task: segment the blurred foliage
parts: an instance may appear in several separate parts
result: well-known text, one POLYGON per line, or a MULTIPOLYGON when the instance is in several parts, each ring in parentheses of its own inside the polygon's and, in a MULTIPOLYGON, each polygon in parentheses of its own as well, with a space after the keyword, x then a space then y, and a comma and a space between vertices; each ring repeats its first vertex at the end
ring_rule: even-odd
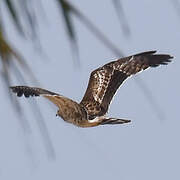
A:
POLYGON ((129 37, 131 32, 130 30, 130 26, 129 28, 128 22, 125 15, 123 8, 123 7, 120 0, 112 0, 112 2, 113 4, 119 19, 120 25, 121 23, 122 30, 125 36, 128 37, 129 37))
MULTIPOLYGON (((20 35, 27 41, 32 40, 37 43, 38 36, 37 32, 38 20, 39 13, 37 16, 34 9, 38 4, 38 10, 39 12, 43 11, 43 7, 41 5, 41 0, 36 1, 34 0, 20 0, 16 1, 12 0, 1 0, 0 8, 6 7, 7 11, 11 17, 12 21, 20 35)), ((4 18, 1 10, 0 23, 0 58, 2 70, 2 74, 1 78, 5 81, 6 87, 9 87, 12 83, 10 78, 13 72, 15 77, 20 81, 18 82, 25 84, 26 82, 23 75, 21 71, 27 72, 34 83, 38 83, 27 63, 27 59, 24 59, 20 53, 14 48, 10 44, 6 38, 7 38, 5 31, 5 26, 3 22, 4 18)), ((81 23, 90 31, 108 48, 113 52, 120 57, 123 56, 123 52, 118 48, 110 41, 108 37, 104 35, 102 31, 79 9, 74 6, 70 1, 64 0, 54 0, 59 8, 60 12, 63 17, 68 36, 71 42, 72 52, 75 52, 78 56, 78 48, 76 37, 75 28, 72 17, 78 18, 81 23)), ((43 118, 39 111, 37 114, 37 106, 33 105, 34 111, 37 115, 37 122, 45 144, 47 151, 53 154, 54 152, 48 133, 45 123, 43 122, 43 118), (49 150, 48 147, 52 147, 49 150)), ((121 1, 119 0, 112 0, 112 4, 114 5, 114 9, 117 14, 123 32, 125 36, 130 36, 130 29, 128 25, 121 1)), ((155 100, 146 86, 142 80, 138 80, 137 83, 141 87, 152 106, 156 112, 160 110, 156 104, 155 100)), ((20 105, 11 96, 11 98, 16 104, 17 112, 21 112, 20 105)), ((28 122, 22 122, 29 128, 28 122)), ((78 59, 77 55, 76 57, 76 62, 78 59)))
POLYGON ((22 35, 23 33, 22 28, 20 23, 19 18, 17 14, 17 11, 14 5, 13 1, 9 0, 4 0, 7 6, 9 12, 15 24, 17 29, 19 30, 22 35))
MULTIPOLYGON (((0 4, 4 3, 14 23, 16 28, 21 36, 28 38, 27 40, 32 38, 37 39, 36 36, 37 36, 36 27, 38 24, 37 17, 34 10, 33 6, 36 1, 21 0, 17 1, 9 0, 3 0, 0 4), (28 28, 30 33, 24 30, 28 28), (22 23, 23 19, 26 23, 22 23)), ((76 38, 76 34, 74 28, 75 28, 72 20, 72 16, 76 16, 99 40, 116 54, 123 56, 122 51, 115 46, 88 18, 79 10, 72 5, 69 1, 63 0, 56 0, 57 4, 61 11, 64 18, 65 24, 67 30, 67 34, 72 43, 72 51, 78 51, 77 43, 76 38)), ((6 72, 3 77, 6 78, 8 84, 10 83, 9 74, 12 71, 9 71, 9 66, 7 66, 7 62, 13 66, 12 58, 16 59, 23 67, 21 68, 28 70, 30 73, 30 67, 26 63, 26 59, 25 61, 16 50, 10 46, 5 37, 5 33, 3 33, 3 16, 0 17, 1 26, 0 31, 0 49, 1 59, 3 66, 6 70, 6 72)), ((123 17, 119 20, 123 22, 123 27, 125 25, 127 29, 129 28, 124 17, 121 4, 119 2, 117 7, 117 1, 113 1, 116 5, 117 14, 123 17), (122 12, 119 14, 120 10, 122 12)), ((32 72, 31 74, 32 79, 35 79, 32 72)), ((19 76, 19 79, 23 79, 23 76, 19 76)), ((41 3, 39 1, 35 3, 41 3)), ((21 74, 19 72, 15 74, 21 74)), ((128 35, 130 31, 128 31, 128 35)))
MULTIPOLYGON (((6 91, 14 104, 13 106, 16 110, 18 112, 20 125, 22 128, 24 133, 31 132, 31 129, 27 119, 26 119, 21 110, 21 107, 16 98, 11 96, 11 93, 9 93, 9 86, 12 85, 12 75, 18 80, 20 84, 27 84, 26 80, 21 72, 24 71, 25 74, 28 74, 33 83, 38 83, 35 77, 27 63, 27 59, 24 59, 22 55, 14 48, 10 44, 7 39, 5 31, 5 23, 2 22, 5 21, 4 15, 3 17, 1 13, 0 20, 0 59, 2 66, 2 74, 1 79, 3 80, 8 91, 6 91)), ((38 25, 38 19, 34 9, 34 5, 38 5, 40 11, 43 11, 41 1, 27 0, 21 0, 17 1, 11 0, 2 0, 0 5, 0 9, 5 6, 15 27, 19 33, 25 40, 30 41, 37 43, 38 37, 36 29, 38 25)), ((64 19, 66 30, 71 43, 72 52, 75 53, 72 57, 76 57, 76 62, 78 59, 78 45, 77 45, 75 29, 72 19, 72 16, 76 16, 100 41, 114 52, 120 56, 122 56, 122 52, 115 46, 109 40, 91 21, 68 1, 62 0, 54 0, 57 4, 64 19)), ((36 115, 36 119, 37 125, 41 134, 48 157, 53 158, 55 157, 55 153, 46 125, 43 120, 43 117, 38 109, 36 103, 31 106, 34 114, 36 115)))

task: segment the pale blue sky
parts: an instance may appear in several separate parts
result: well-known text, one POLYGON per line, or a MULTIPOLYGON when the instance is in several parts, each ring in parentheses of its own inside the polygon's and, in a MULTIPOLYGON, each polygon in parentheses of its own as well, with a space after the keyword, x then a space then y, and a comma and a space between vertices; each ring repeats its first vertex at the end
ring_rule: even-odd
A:
MULTIPOLYGON (((103 32, 118 47, 123 50, 125 55, 128 55, 149 50, 158 50, 159 53, 168 53, 174 56, 173 62, 167 66, 163 66, 153 69, 149 69, 133 78, 127 80, 120 89, 116 95, 108 113, 114 117, 126 118, 133 120, 130 124, 115 126, 105 126, 86 129, 78 128, 66 123, 61 119, 55 116, 57 108, 41 97, 37 102, 43 114, 56 155, 55 159, 48 158, 43 143, 36 120, 30 108, 29 102, 33 103, 34 99, 19 98, 25 112, 32 131, 24 135, 17 116, 10 101, 8 100, 1 81, 0 82, 1 98, 0 115, 1 113, 0 140, 1 144, 0 153, 0 179, 4 180, 17 179, 35 180, 84 179, 88 180, 92 179, 115 180, 158 180, 160 179, 167 180, 171 179, 176 180, 180 179, 180 173, 179 169, 180 165, 180 146, 179 142, 180 132, 180 120, 179 116, 180 98, 179 71, 180 63, 179 59, 180 55, 179 47, 180 33, 180 20, 170 0, 164 0, 154 1, 150 0, 128 1, 122 0, 122 2, 131 31, 131 36, 127 39, 122 32, 118 19, 111 1, 106 0, 102 1, 97 1, 71 0, 72 3, 82 10, 103 32), (165 115, 165 118, 159 119, 136 81, 139 76, 144 81, 156 100, 165 115)), ((17 46, 19 51, 24 55, 36 76, 41 83, 42 87, 54 91, 78 101, 80 101, 86 89, 89 77, 91 71, 117 57, 115 54, 108 49, 88 31, 77 18, 73 18, 76 28, 79 49, 81 68, 78 69, 74 66, 69 42, 64 27, 63 20, 54 4, 47 0, 43 1, 45 11, 49 12, 44 20, 40 17, 39 33, 41 42, 47 56, 40 56, 34 48, 20 37, 15 30, 8 17, 6 22, 7 26, 8 38, 11 43, 17 46)), ((14 78, 14 85, 19 84, 14 78)), ((30 86, 34 84, 29 82, 30 86)))

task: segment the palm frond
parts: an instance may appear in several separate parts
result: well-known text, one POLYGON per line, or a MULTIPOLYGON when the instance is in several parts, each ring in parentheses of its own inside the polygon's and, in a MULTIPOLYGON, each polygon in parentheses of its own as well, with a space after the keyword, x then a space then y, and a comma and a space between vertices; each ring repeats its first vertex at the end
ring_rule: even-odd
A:
POLYGON ((21 35, 24 35, 23 29, 21 24, 20 21, 17 10, 16 9, 14 5, 14 4, 15 3, 10 0, 4 0, 4 1, 11 16, 13 20, 15 25, 16 25, 17 30, 19 31, 21 35))
POLYGON ((77 45, 76 35, 73 22, 72 19, 72 11, 73 11, 72 7, 70 3, 64 0, 57 0, 58 4, 62 11, 62 14, 64 18, 64 20, 66 27, 69 38, 71 41, 71 46, 73 54, 74 56, 75 54, 76 60, 78 63, 79 66, 78 58, 79 60, 78 49, 78 43, 77 45))
POLYGON ((121 57, 122 55, 123 57, 123 53, 122 50, 121 50, 114 45, 113 42, 110 41, 99 28, 95 25, 94 24, 90 19, 85 16, 85 14, 84 14, 71 3, 71 4, 67 1, 65 2, 69 5, 68 6, 71 10, 72 15, 76 16, 87 28, 89 30, 95 35, 97 39, 98 39, 109 49, 116 54, 121 57))
POLYGON ((128 37, 128 35, 129 37, 131 33, 129 25, 125 15, 124 10, 122 5, 121 0, 112 0, 112 2, 113 4, 119 19, 119 21, 121 25, 122 31, 124 34, 124 35, 128 37))
MULTIPOLYGON (((5 87, 8 89, 8 94, 10 94, 10 97, 14 105, 13 107, 15 108, 18 113, 19 118, 19 121, 24 133, 31 132, 31 129, 29 124, 26 118, 21 110, 21 107, 17 100, 17 99, 12 97, 10 91, 9 93, 9 88, 12 84, 11 78, 10 77, 13 71, 15 76, 21 83, 25 84, 26 82, 22 74, 21 75, 21 70, 24 70, 25 73, 29 74, 29 75, 33 81, 37 83, 37 81, 30 68, 26 62, 20 54, 13 48, 10 45, 5 39, 2 30, 0 29, 0 58, 2 66, 2 76, 1 76, 6 85, 5 87), (17 67, 16 64, 20 66, 17 67)), ((41 113, 36 104, 33 104, 32 108, 33 112, 36 116, 37 122, 38 127, 40 131, 48 157, 53 158, 55 158, 55 154, 54 150, 49 134, 48 130, 45 124, 42 116, 41 113)))

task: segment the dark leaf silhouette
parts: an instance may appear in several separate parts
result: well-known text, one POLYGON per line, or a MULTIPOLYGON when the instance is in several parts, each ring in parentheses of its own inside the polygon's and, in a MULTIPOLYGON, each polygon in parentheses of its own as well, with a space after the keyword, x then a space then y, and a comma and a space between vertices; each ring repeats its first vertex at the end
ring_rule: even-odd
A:
MULTIPOLYGON (((13 72, 14 72, 14 76, 18 79, 20 83, 26 84, 26 82, 22 74, 21 73, 20 69, 28 73, 34 83, 37 83, 37 81, 33 74, 31 70, 24 59, 22 57, 17 51, 18 50, 13 49, 9 44, 4 38, 2 31, 0 29, 0 52, 1 60, 3 68, 2 77, 6 85, 5 87, 8 89, 8 94, 10 94, 10 97, 14 105, 13 107, 15 108, 18 113, 18 119, 22 128, 24 133, 26 134, 32 131, 29 124, 22 111, 21 112, 21 107, 16 98, 12 97, 10 91, 9 93, 9 88, 12 84, 11 78, 10 77, 12 73, 13 72), (19 65, 18 67, 16 66, 19 65)), ((41 113, 36 104, 35 104, 31 106, 34 114, 36 115, 37 123, 39 129, 42 136, 45 147, 48 157, 53 158, 55 158, 55 155, 52 143, 49 135, 48 130, 43 120, 41 113)))
POLYGON ((24 35, 23 29, 21 23, 20 22, 20 18, 19 20, 18 14, 15 7, 13 3, 13 1, 9 0, 5 0, 5 4, 6 4, 10 14, 16 26, 18 31, 23 35, 24 35))
MULTIPOLYGON (((57 0, 58 4, 62 11, 62 15, 63 15, 67 31, 69 38, 71 41, 71 45, 72 51, 75 56, 76 59, 75 59, 78 63, 79 65, 78 58, 79 60, 78 51, 78 47, 77 43, 76 36, 73 23, 72 20, 72 16, 71 18, 72 14, 71 13, 73 12, 73 8, 72 8, 71 4, 64 0, 57 0)), ((72 57, 74 57, 73 55, 72 57)))
POLYGON ((122 0, 112 0, 113 4, 119 19, 120 25, 121 23, 122 30, 125 36, 130 36, 130 30, 127 19, 126 18, 123 8, 121 1, 122 0))

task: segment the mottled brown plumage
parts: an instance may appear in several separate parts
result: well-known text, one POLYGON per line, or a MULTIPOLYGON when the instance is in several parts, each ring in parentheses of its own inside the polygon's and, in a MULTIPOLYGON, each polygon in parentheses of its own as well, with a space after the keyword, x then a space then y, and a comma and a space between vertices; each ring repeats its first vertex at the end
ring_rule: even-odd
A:
POLYGON ((25 97, 33 96, 37 96, 41 95, 53 102, 59 109, 57 115, 61 117, 66 121, 80 127, 89 127, 107 124, 118 124, 127 123, 131 120, 118 119, 114 118, 109 118, 105 116, 108 110, 111 101, 113 97, 117 90, 124 80, 130 76, 148 68, 149 67, 156 67, 160 65, 160 64, 165 65, 169 63, 172 56, 165 54, 155 54, 156 51, 149 51, 145 52, 113 61, 95 70, 91 73, 89 83, 87 89, 83 98, 81 102, 77 103, 74 101, 58 94, 39 88, 23 86, 15 86, 11 87, 12 91, 18 95, 16 96, 21 96, 24 94, 25 97))

